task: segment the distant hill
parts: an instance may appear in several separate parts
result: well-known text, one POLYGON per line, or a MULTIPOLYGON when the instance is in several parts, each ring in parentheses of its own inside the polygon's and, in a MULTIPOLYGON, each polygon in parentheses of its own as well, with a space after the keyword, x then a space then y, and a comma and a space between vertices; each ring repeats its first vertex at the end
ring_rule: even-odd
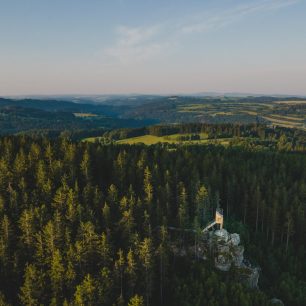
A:
POLYGON ((0 134, 15 134, 21 132, 42 132, 55 131, 59 133, 63 131, 69 131, 73 134, 77 131, 83 131, 83 137, 94 137, 98 133, 92 131, 98 129, 106 129, 136 127, 141 127, 159 123, 204 123, 213 124, 234 123, 245 124, 256 123, 293 128, 306 129, 306 99, 299 97, 278 97, 260 96, 242 97, 222 96, 218 97, 180 96, 171 96, 130 95, 122 96, 71 97, 72 101, 67 101, 68 97, 63 97, 63 100, 56 99, 36 98, 16 99, 0 98, 0 134), (84 131, 89 131, 85 136, 84 131))
POLYGON ((298 97, 284 97, 286 98, 264 96, 260 97, 195 97, 174 96, 170 97, 163 97, 150 103, 137 106, 127 109, 123 117, 137 119, 154 119, 160 122, 167 123, 208 123, 212 124, 229 123, 249 124, 250 123, 264 123, 268 125, 304 129, 306 128, 306 99, 298 97))
MULTIPOLYGON (((76 103, 68 101, 55 100, 51 100, 23 99, 19 100, 15 99, 8 99, 0 98, 0 108, 7 106, 13 106, 25 108, 39 109, 51 112, 65 111, 66 112, 85 112, 89 113, 92 112, 96 114, 106 115, 111 116, 115 116, 119 115, 119 108, 115 106, 109 105, 86 104, 76 103)), ((126 110, 128 108, 123 106, 120 111, 126 110)))
POLYGON ((152 120, 136 120, 129 118, 121 118, 121 114, 127 111, 130 107, 126 106, 121 106, 86 104, 76 103, 68 101, 50 100, 22 99, 14 99, 0 98, 0 134, 14 134, 22 132, 41 132, 45 133, 51 131, 61 132, 66 130, 74 132, 80 130, 106 129, 124 127, 136 127, 154 123, 152 120))

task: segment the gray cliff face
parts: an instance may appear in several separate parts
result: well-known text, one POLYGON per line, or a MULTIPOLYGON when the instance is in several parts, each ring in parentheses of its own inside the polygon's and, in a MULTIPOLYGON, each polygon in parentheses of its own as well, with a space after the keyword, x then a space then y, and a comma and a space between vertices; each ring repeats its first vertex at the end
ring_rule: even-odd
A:
MULTIPOLYGON (((231 233, 224 229, 208 232, 208 237, 204 237, 202 244, 208 245, 210 254, 212 254, 214 259, 214 263, 216 268, 221 271, 227 272, 232 268, 234 268, 238 275, 240 280, 251 288, 256 288, 258 284, 259 274, 259 268, 251 266, 248 261, 244 257, 244 247, 240 245, 240 238, 239 234, 235 233, 231 234, 231 233)), ((207 256, 203 253, 204 257, 207 256)), ((205 250, 204 246, 202 249, 205 250)))

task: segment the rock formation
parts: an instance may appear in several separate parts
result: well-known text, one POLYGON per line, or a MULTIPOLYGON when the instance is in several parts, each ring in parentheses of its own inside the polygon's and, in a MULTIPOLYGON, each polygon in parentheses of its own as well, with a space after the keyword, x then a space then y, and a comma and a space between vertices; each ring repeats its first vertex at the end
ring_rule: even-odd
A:
POLYGON ((252 265, 248 260, 244 258, 244 247, 240 243, 240 235, 236 233, 229 233, 226 229, 222 228, 217 230, 211 230, 202 232, 200 239, 196 247, 191 245, 183 247, 175 244, 172 245, 172 251, 178 256, 185 256, 194 254, 196 258, 204 260, 212 260, 216 269, 225 272, 231 271, 237 279, 251 288, 257 288, 259 276, 260 268, 252 265))
POLYGON ((256 288, 258 283, 259 273, 259 267, 253 267, 244 257, 244 247, 240 245, 240 238, 239 234, 235 233, 231 234, 227 230, 223 229, 218 229, 220 230, 211 231, 204 235, 202 243, 201 243, 203 251, 205 249, 204 245, 208 245, 210 254, 213 255, 214 259, 215 266, 218 270, 223 271, 228 271, 232 268, 236 270, 241 280, 242 281, 252 288, 256 288))

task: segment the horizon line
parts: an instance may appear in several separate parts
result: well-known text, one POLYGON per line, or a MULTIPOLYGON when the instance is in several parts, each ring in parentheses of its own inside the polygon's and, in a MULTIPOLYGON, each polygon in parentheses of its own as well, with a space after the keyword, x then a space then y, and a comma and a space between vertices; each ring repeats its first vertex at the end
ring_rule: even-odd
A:
POLYGON ((208 92, 202 91, 204 92, 171 92, 159 93, 149 92, 113 93, 51 93, 35 93, 30 94, 26 93, 20 94, 0 94, 0 98, 21 97, 75 97, 80 96, 78 97, 110 96, 163 96, 161 97, 167 96, 171 97, 172 96, 223 96, 237 95, 242 96, 269 96, 273 97, 274 96, 279 97, 277 96, 292 97, 306 97, 306 93, 304 94, 296 93, 292 94, 288 93, 265 93, 239 92, 231 91, 233 92, 223 91, 206 91, 208 92))

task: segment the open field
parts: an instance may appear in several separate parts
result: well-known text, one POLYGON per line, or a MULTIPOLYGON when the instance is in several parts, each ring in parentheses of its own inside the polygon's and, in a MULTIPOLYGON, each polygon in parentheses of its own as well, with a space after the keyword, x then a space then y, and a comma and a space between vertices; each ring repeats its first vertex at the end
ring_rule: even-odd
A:
POLYGON ((165 137, 161 137, 150 135, 143 135, 145 136, 141 136, 129 138, 117 141, 116 143, 119 144, 133 144, 142 143, 146 145, 150 145, 158 143, 165 143, 163 142, 172 143, 177 143, 177 141, 173 139, 174 140, 168 139, 166 141, 165 137))
POLYGON ((74 116, 77 117, 85 118, 88 117, 97 117, 97 114, 87 113, 74 113, 74 116))
POLYGON ((190 140, 183 141, 179 140, 179 136, 180 137, 188 135, 189 134, 173 134, 175 135, 161 136, 162 137, 151 135, 147 135, 129 138, 120 140, 115 143, 120 144, 140 144, 151 145, 159 143, 181 144, 215 144, 228 145, 230 140, 229 138, 210 139, 190 140))
MULTIPOLYGON (((146 135, 128 138, 116 141, 117 144, 133 144, 142 143, 148 145, 160 143, 170 143, 174 144, 191 143, 212 143, 212 142, 216 143, 216 141, 214 140, 208 139, 208 134, 206 133, 197 133, 197 135, 201 138, 197 140, 186 140, 181 138, 191 137, 195 134, 175 134, 163 136, 146 135)), ((91 137, 83 139, 83 141, 87 142, 91 142, 102 141, 104 137, 91 137)), ((221 142, 225 144, 228 143, 228 139, 217 139, 217 143, 221 142)))
POLYGON ((100 141, 104 138, 102 137, 89 137, 84 139, 81 141, 86 142, 95 143, 96 141, 100 141))

